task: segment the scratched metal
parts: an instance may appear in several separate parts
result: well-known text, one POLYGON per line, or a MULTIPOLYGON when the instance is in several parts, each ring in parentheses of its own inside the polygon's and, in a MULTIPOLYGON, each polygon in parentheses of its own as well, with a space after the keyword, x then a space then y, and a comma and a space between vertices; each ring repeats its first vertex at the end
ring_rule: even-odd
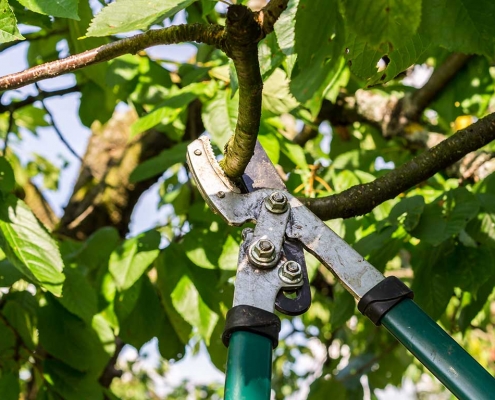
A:
POLYGON ((272 213, 264 206, 262 206, 258 217, 254 232, 254 236, 252 241, 253 245, 257 241, 261 239, 267 239, 271 241, 275 248, 276 255, 275 259, 270 262, 263 263, 261 264, 252 259, 250 253, 248 253, 251 262, 256 266, 264 268, 270 268, 277 264, 280 257, 284 240, 286 228, 289 217, 289 210, 281 214, 276 214, 272 213))
POLYGON ((242 177, 244 183, 249 192, 252 192, 263 188, 276 189, 287 191, 286 186, 275 168, 271 162, 261 144, 257 140, 253 156, 248 164, 242 177))
POLYGON ((308 252, 314 255, 325 267, 329 269, 354 297, 356 300, 360 300, 368 291, 384 279, 384 276, 358 253, 347 243, 336 234, 297 199, 289 194, 289 199, 291 207, 291 221, 288 225, 287 236, 300 241, 308 252))
POLYGON ((283 252, 276 267, 271 269, 258 269, 253 267, 249 261, 247 254, 248 248, 252 244, 253 236, 251 232, 240 246, 238 266, 236 277, 233 306, 244 305, 249 305, 274 313, 276 296, 281 289, 293 289, 302 286, 302 281, 296 284, 288 284, 281 281, 278 275, 278 270, 288 260, 283 252))
MULTIPOLYGON (((290 205, 290 218, 286 231, 288 237, 299 240, 303 246, 326 266, 357 300, 358 300, 385 277, 329 228, 297 199, 287 192, 290 205)), ((264 198, 275 191, 268 189, 261 189, 248 194, 240 194, 238 188, 234 186, 223 173, 215 159, 208 139, 203 137, 194 141, 188 146, 187 158, 193 176, 201 193, 210 206, 216 213, 220 214, 227 223, 238 226, 248 222, 257 222, 261 212, 264 208, 264 198)))

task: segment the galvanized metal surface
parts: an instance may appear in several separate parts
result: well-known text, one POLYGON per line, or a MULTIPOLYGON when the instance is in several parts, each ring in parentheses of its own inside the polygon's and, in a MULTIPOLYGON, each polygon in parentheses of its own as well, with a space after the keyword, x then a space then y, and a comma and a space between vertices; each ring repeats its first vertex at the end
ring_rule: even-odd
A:
POLYGON ((270 261, 260 261, 253 257, 252 245, 248 254, 249 259, 256 267, 265 268, 270 268, 277 264, 280 258, 287 224, 289 217, 289 212, 279 213, 273 213, 265 207, 259 207, 259 214, 255 216, 257 221, 252 240, 254 246, 259 240, 266 239, 271 241, 275 248, 275 257, 270 261))
POLYGON ((378 283, 384 279, 383 275, 317 217, 296 198, 288 194, 291 211, 291 220, 286 232, 287 236, 300 241, 306 250, 315 256, 325 267, 329 269, 354 297, 356 300, 360 300, 363 295, 378 283))
POLYGON ((255 148, 254 154, 247 166, 244 174, 242 178, 248 192, 256 191, 262 189, 277 189, 283 191, 287 190, 283 181, 271 162, 261 144, 257 140, 255 148))
MULTIPOLYGON (((297 199, 285 191, 290 207, 284 214, 274 214, 264 207, 265 198, 278 190, 271 189, 260 189, 248 194, 241 194, 239 189, 229 181, 217 163, 207 138, 203 137, 188 145, 187 159, 199 189, 212 209, 223 217, 226 222, 232 225, 241 225, 246 222, 258 223, 253 238, 257 240, 267 236, 274 244, 279 255, 284 238, 284 229, 287 237, 300 241, 306 250, 311 253, 326 266, 357 300, 383 279, 383 275, 329 228, 297 199)), ((268 183, 260 176, 265 174, 274 185, 280 186, 281 179, 273 177, 274 166, 267 160, 262 169, 254 163, 250 167, 255 178, 252 183, 252 188, 259 188, 268 183)), ((243 266, 239 265, 239 269, 243 269, 242 275, 246 281, 247 271, 250 267, 249 263, 243 266)), ((271 300, 273 290, 261 285, 270 295, 271 300)), ((249 278, 254 282, 255 273, 249 278)), ((255 304, 237 302, 236 304, 255 304)), ((236 294, 240 291, 236 287, 236 294)), ((245 296, 239 292, 238 296, 245 296)), ((248 286, 253 287, 251 282, 248 286)))
POLYGON ((301 281, 294 283, 286 283, 279 278, 278 269, 283 266, 287 259, 284 253, 281 251, 281 257, 274 268, 268 269, 255 268, 250 262, 247 253, 253 241, 253 233, 248 232, 244 241, 240 246, 238 267, 236 276, 233 306, 242 305, 250 305, 270 312, 274 312, 275 302, 277 295, 281 289, 291 290, 302 286, 303 282, 301 281))

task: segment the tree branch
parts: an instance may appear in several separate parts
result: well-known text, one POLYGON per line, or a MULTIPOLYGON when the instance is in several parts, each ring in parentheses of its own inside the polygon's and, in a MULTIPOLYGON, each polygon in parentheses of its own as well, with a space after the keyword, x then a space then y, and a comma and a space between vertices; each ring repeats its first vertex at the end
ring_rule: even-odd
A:
POLYGON ((104 45, 94 49, 59 60, 33 67, 21 72, 11 74, 0 78, 0 91, 15 89, 45 79, 54 77, 83 68, 87 66, 110 60, 125 54, 134 54, 141 50, 156 45, 180 43, 187 41, 193 41, 206 43, 224 49, 224 28, 218 25, 185 24, 154 30, 104 45))
POLYGON ((239 112, 235 132, 225 147, 225 157, 221 163, 226 175, 233 179, 239 178, 243 173, 253 154, 258 133, 261 116, 262 91, 263 85, 259 66, 257 42, 264 36, 260 26, 257 22, 254 13, 246 7, 238 5, 231 5, 228 11, 226 25, 226 53, 233 61, 237 73, 239 85, 239 112))
POLYGON ((424 86, 414 92, 410 97, 410 99, 403 108, 405 116, 410 120, 418 120, 421 114, 431 102, 446 86, 466 64, 473 56, 460 53, 453 53, 437 68, 433 72, 431 76, 424 86))
POLYGON ((51 91, 46 91, 40 92, 36 95, 27 97, 23 100, 19 101, 15 101, 7 105, 0 105, 0 114, 6 112, 10 110, 14 111, 26 106, 34 103, 51 97, 60 96, 67 94, 74 93, 80 90, 82 88, 78 85, 76 85, 68 88, 51 91))
MULTIPOLYGON (((44 102, 44 100, 40 100, 43 108, 49 117, 52 126, 60 140, 66 147, 69 151, 72 154, 82 163, 82 159, 76 152, 68 142, 57 125, 54 118, 52 114, 49 110, 44 102)), ((36 84, 36 86, 40 94, 42 92, 36 84)))
POLYGON ((273 31, 274 24, 278 19, 282 13, 287 7, 289 0, 271 0, 265 7, 255 14, 258 21, 265 35, 267 35, 273 31))
POLYGON ((480 148, 495 139, 495 113, 493 113, 448 138, 437 145, 417 156, 408 162, 370 183, 354 186, 338 194, 324 198, 308 199, 300 200, 306 205, 320 218, 326 220, 337 218, 347 218, 365 214, 369 212, 378 205, 394 197, 427 179, 462 158, 467 154, 480 148))

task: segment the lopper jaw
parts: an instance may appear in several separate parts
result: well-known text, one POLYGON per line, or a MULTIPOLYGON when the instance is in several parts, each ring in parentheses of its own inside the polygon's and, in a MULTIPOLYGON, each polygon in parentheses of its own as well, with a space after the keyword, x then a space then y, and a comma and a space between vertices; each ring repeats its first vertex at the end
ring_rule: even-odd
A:
POLYGON ((284 184, 262 148, 258 143, 253 157, 243 177, 243 193, 224 173, 216 160, 208 138, 203 136, 190 144, 187 151, 187 160, 192 174, 200 192, 212 210, 219 215, 230 225, 239 226, 251 221, 256 224, 255 230, 248 228, 243 231, 243 240, 240 249, 234 298, 234 305, 250 305, 273 313, 274 308, 283 313, 291 315, 299 315, 309 308, 311 301, 309 283, 302 246, 299 242, 289 241, 285 235, 290 218, 290 208, 284 184), (281 194, 285 200, 283 205, 267 201, 274 193, 281 194), (295 292, 295 298, 285 297, 284 292, 295 292))
MULTIPOLYGON (((287 310, 287 304, 283 299, 277 302, 279 311, 295 315, 295 308, 301 310, 309 308, 310 298, 306 268, 298 260, 301 270, 298 283, 289 284, 278 273, 290 259, 286 244, 293 243, 297 249, 292 252, 304 261, 303 248, 315 256, 325 267, 329 269, 358 302, 371 289, 384 280, 384 276, 335 233, 296 198, 286 191, 284 185, 259 143, 242 179, 249 193, 244 193, 226 177, 216 160, 207 137, 202 137, 189 144, 187 157, 191 172, 203 196, 214 212, 218 213, 228 224, 239 226, 247 222, 256 222, 256 228, 251 235, 246 234, 241 250, 238 268, 235 301, 247 301, 242 293, 253 292, 270 276, 277 285, 273 286, 270 295, 263 293, 265 299, 281 299, 279 293, 303 287, 298 293, 305 293, 296 301, 304 305, 287 310), (275 249, 275 258, 260 264, 256 256, 256 246, 262 240, 269 240, 275 249), (268 200, 274 196, 283 198, 286 209, 279 213, 273 211, 273 201, 268 200), (249 269, 248 285, 243 286, 244 279, 240 279, 249 269), (243 252, 243 246, 249 247, 243 252), (238 291, 242 297, 237 296, 238 291)), ((261 295, 250 305, 273 311, 274 302, 268 306, 262 302, 261 295)))

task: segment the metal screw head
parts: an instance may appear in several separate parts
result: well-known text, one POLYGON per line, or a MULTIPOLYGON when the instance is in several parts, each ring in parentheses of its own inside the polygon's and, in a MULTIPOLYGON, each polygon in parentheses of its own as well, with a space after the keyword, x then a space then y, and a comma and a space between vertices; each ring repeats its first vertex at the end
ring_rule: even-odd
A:
POLYGON ((220 198, 224 198, 225 196, 225 192, 221 191, 220 190, 217 194, 218 197, 220 198))
POLYGON ((202 151, 198 149, 196 149, 195 151, 194 149, 194 153, 196 156, 200 156, 202 153, 202 151))
POLYGON ((279 270, 279 276, 281 280, 287 283, 294 284, 299 283, 302 279, 302 270, 301 265, 294 261, 287 261, 279 270))
POLYGON ((267 239, 260 239, 253 244, 250 248, 250 259, 253 263, 259 267, 267 267, 274 260, 276 256, 275 251, 275 247, 271 241, 267 239))
POLYGON ((275 192, 265 198, 265 205, 268 210, 273 213, 280 214, 285 212, 288 208, 288 201, 286 195, 281 192, 275 192))

